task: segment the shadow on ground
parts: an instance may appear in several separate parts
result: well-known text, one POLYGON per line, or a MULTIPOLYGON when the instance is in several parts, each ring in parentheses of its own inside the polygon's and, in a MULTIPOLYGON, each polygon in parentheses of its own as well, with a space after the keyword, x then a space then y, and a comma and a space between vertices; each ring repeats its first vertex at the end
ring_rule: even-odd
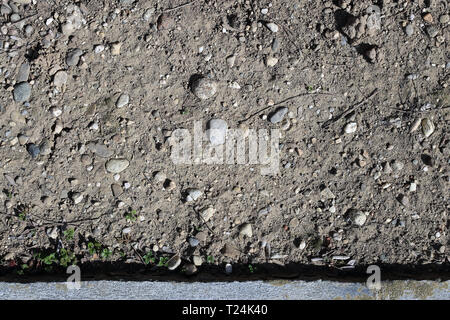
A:
MULTIPOLYGON (((248 265, 233 265, 232 274, 226 274, 224 265, 205 264, 199 267, 195 274, 187 275, 182 266, 172 272, 165 267, 151 266, 135 263, 129 263, 117 262, 113 263, 103 262, 91 262, 80 265, 82 281, 112 280, 137 281, 164 281, 187 282, 213 282, 272 280, 283 280, 281 279, 312 281, 319 280, 325 280, 341 282, 365 282, 372 273, 367 273, 367 266, 358 266, 350 270, 344 270, 331 266, 317 266, 291 263, 283 266, 271 263, 248 265)), ((376 264, 380 269, 381 280, 428 280, 445 281, 450 279, 450 263, 438 265, 434 264, 420 265, 376 264)), ((67 281, 66 268, 59 266, 53 266, 48 270, 36 269, 23 274, 18 273, 19 268, 0 268, 0 282, 17 282, 21 283, 40 282, 50 282, 67 281)))

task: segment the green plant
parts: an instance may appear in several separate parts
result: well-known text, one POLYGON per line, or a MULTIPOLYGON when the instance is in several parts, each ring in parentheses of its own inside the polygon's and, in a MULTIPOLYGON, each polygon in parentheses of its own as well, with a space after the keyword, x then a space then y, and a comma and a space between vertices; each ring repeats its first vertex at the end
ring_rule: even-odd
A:
POLYGON ((62 248, 60 251, 59 255, 60 261, 59 259, 59 264, 64 267, 66 267, 69 265, 75 265, 77 262, 77 260, 74 253, 70 252, 66 249, 62 248))
POLYGON ((159 261, 157 266, 161 267, 165 266, 163 267, 167 267, 168 265, 168 263, 167 263, 169 259, 170 258, 164 257, 160 257, 159 261))
POLYGON ((19 267, 21 267, 21 270, 18 270, 17 273, 19 275, 23 275, 25 270, 29 268, 30 267, 26 264, 23 264, 19 267))
POLYGON ((42 259, 41 258, 42 263, 47 264, 45 265, 50 265, 54 263, 57 263, 58 261, 57 257, 56 259, 56 254, 54 253, 52 253, 48 255, 42 259))
POLYGON ((25 211, 21 211, 18 215, 19 220, 25 221, 26 219, 26 213, 25 211))
POLYGON ((155 262, 155 256, 154 258, 153 253, 154 252, 150 251, 144 255, 143 258, 144 262, 146 265, 150 263, 154 264, 155 262))
POLYGON ((137 217, 137 213, 136 210, 131 210, 131 211, 125 214, 125 218, 129 221, 132 222, 136 221, 137 217))
POLYGON ((112 254, 111 250, 107 249, 109 248, 104 248, 101 253, 100 256, 104 259, 105 259, 109 258, 112 254))
POLYGON ((88 252, 92 255, 93 255, 99 251, 101 247, 101 244, 97 242, 89 242, 88 245, 88 252))
POLYGON ((207 256, 207 262, 210 263, 214 263, 214 257, 212 256, 207 256))
POLYGON ((250 264, 248 266, 250 273, 254 273, 255 270, 256 272, 256 268, 254 267, 250 264))
POLYGON ((74 237, 74 230, 75 229, 71 228, 69 229, 68 229, 63 232, 64 236, 67 241, 71 241, 74 237))

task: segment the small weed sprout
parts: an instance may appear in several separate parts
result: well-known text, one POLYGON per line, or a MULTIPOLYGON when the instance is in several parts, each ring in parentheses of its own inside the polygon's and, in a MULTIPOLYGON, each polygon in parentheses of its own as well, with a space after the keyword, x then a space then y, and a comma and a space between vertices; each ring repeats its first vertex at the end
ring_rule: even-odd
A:
POLYGON ((25 211, 21 211, 18 215, 18 219, 22 221, 25 221, 26 219, 26 213, 25 211))
POLYGON ((150 251, 149 252, 145 254, 142 258, 143 258, 145 264, 148 265, 150 263, 154 264, 155 262, 155 256, 154 258, 153 253, 154 252, 150 251))
POLYGON ((125 219, 126 217, 127 221, 133 222, 136 221, 137 217, 137 213, 136 210, 131 210, 131 211, 125 214, 125 219))
POLYGON ((77 260, 74 254, 75 253, 70 252, 66 249, 62 248, 60 251, 59 255, 60 259, 59 264, 64 267, 66 267, 69 265, 75 265, 77 262, 77 260))
POLYGON ((96 254, 101 247, 101 244, 97 242, 89 242, 88 245, 88 251, 90 255, 92 255, 96 254))
POLYGON ((160 257, 159 261, 157 266, 162 267, 166 267, 168 266, 168 262, 169 258, 165 257, 160 257))
POLYGON ((65 230, 63 233, 66 240, 69 241, 73 240, 74 236, 74 229, 72 228, 65 230))
POLYGON ((54 253, 52 253, 48 255, 41 260, 43 264, 50 265, 54 263, 57 263, 58 261, 56 257, 56 254, 54 253))
POLYGON ((107 249, 109 248, 104 248, 101 253, 100 256, 104 259, 108 259, 112 254, 111 250, 107 249))

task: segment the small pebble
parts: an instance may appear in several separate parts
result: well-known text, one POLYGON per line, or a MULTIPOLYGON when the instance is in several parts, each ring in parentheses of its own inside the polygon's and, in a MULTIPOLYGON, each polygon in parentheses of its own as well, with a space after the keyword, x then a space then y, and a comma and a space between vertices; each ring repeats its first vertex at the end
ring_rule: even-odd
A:
POLYGON ((209 207, 201 212, 200 215, 201 218, 204 222, 208 222, 213 216, 215 212, 215 209, 211 207, 209 207))
POLYGON ((27 152, 31 155, 33 159, 37 157, 39 155, 40 151, 40 147, 32 143, 27 146, 27 152))
POLYGON ((122 44, 119 42, 117 43, 112 44, 111 49, 111 53, 114 57, 115 56, 120 54, 121 46, 122 44))
POLYGON ((439 19, 439 22, 442 24, 447 24, 450 20, 450 16, 447 14, 443 14, 445 15, 441 15, 439 19))
POLYGON ((15 101, 18 102, 23 102, 28 101, 31 95, 31 87, 29 83, 27 82, 23 82, 19 83, 14 86, 13 95, 15 101))
POLYGON ((266 58, 266 65, 269 67, 273 67, 278 63, 278 59, 274 57, 270 56, 266 58))
POLYGON ((186 200, 187 202, 191 202, 196 200, 204 193, 200 190, 196 189, 188 189, 187 192, 186 200))
POLYGON ((200 241, 197 239, 192 237, 188 239, 188 241, 191 247, 195 247, 199 245, 200 241))
POLYGON ((83 195, 81 193, 75 192, 77 193, 73 193, 71 198, 74 203, 75 204, 79 204, 83 199, 83 195))
POLYGON ((181 263, 181 257, 180 259, 179 255, 174 255, 167 263, 168 269, 171 270, 175 270, 181 263))
POLYGON ((357 128, 357 123, 355 122, 351 122, 347 124, 344 128, 344 132, 348 134, 350 134, 356 132, 357 128))
POLYGON ((83 51, 82 50, 77 48, 70 51, 69 52, 66 57, 66 62, 68 66, 75 66, 79 63, 80 57, 83 53, 83 51))
POLYGON ((129 95, 127 94, 121 94, 118 99, 116 103, 116 107, 119 108, 121 108, 125 106, 129 103, 129 95))
POLYGON ((194 256, 193 257, 193 262, 195 266, 201 266, 203 262, 203 260, 201 256, 196 256, 198 255, 194 256))
POLYGON ((435 129, 435 127, 432 121, 428 118, 424 118, 421 123, 422 127, 423 135, 424 133, 425 137, 429 137, 434 131, 435 129))
POLYGON ((102 52, 103 50, 104 52, 105 47, 102 45, 96 45, 94 48, 94 52, 97 54, 102 52))
POLYGON ((247 223, 245 224, 244 224, 240 227, 240 231, 239 232, 241 236, 245 236, 249 238, 251 238, 253 234, 252 232, 252 228, 251 224, 247 223))
POLYGON ((157 182, 164 182, 166 179, 167 178, 165 173, 160 171, 158 171, 154 176, 154 180, 157 182))
POLYGON ((286 107, 278 107, 280 108, 276 109, 274 113, 272 113, 269 117, 269 121, 274 124, 277 123, 281 122, 287 113, 289 109, 286 107))
POLYGON ((405 32, 407 36, 412 36, 414 32, 414 28, 412 24, 408 24, 405 28, 405 32))
POLYGON ((60 116, 62 114, 62 110, 56 107, 51 107, 49 111, 50 111, 55 118, 60 116))
POLYGON ((356 225, 361 226, 365 224, 367 217, 362 211, 356 210, 352 210, 352 222, 356 225))
POLYGON ((194 95, 203 100, 209 99, 210 98, 214 96, 217 90, 217 84, 215 81, 205 78, 199 78, 193 82, 191 88, 194 95))
POLYGON ((68 74, 64 71, 60 70, 61 71, 56 72, 54 76, 53 83, 57 88, 60 88, 64 86, 67 82, 68 78, 68 74))
POLYGON ((278 32, 279 28, 275 23, 269 22, 271 23, 267 23, 266 26, 269 30, 275 33, 278 32))
POLYGON ((112 159, 108 161, 105 166, 107 171, 111 173, 119 173, 125 170, 129 165, 129 161, 126 159, 112 159))

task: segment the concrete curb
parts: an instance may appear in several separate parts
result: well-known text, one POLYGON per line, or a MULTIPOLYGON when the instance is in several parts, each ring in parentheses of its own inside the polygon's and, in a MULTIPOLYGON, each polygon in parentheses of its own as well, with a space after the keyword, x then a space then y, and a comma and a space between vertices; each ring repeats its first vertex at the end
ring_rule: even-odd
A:
POLYGON ((348 300, 379 299, 420 300, 424 299, 437 300, 450 300, 450 282, 402 280, 382 282, 382 288, 378 291, 370 291, 364 283, 351 282, 347 283, 328 281, 296 281, 277 280, 269 281, 183 283, 147 281, 101 281, 81 282, 81 289, 68 289, 66 283, 62 282, 6 283, 0 283, 0 300, 32 300, 36 299, 41 300, 53 299, 58 300, 107 300, 111 299, 118 300, 209 300, 330 300, 343 299, 348 300))

